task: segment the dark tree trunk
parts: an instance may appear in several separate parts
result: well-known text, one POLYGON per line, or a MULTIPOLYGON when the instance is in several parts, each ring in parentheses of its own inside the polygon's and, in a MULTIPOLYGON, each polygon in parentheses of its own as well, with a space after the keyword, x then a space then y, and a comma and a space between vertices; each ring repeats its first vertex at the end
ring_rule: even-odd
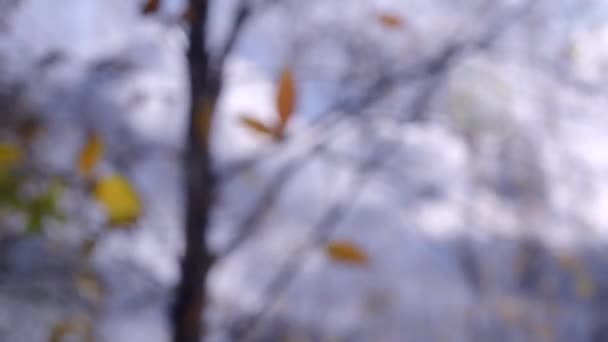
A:
POLYGON ((219 86, 210 73, 209 56, 206 50, 206 27, 208 7, 208 0, 190 0, 189 17, 191 25, 189 38, 190 44, 187 56, 188 60, 191 92, 191 100, 188 133, 184 158, 185 196, 186 194, 185 251, 181 266, 181 280, 178 286, 172 316, 174 332, 173 337, 175 342, 198 342, 206 335, 202 317, 205 311, 206 279, 214 258, 208 249, 206 235, 215 182, 212 171, 208 141, 212 112, 219 86))

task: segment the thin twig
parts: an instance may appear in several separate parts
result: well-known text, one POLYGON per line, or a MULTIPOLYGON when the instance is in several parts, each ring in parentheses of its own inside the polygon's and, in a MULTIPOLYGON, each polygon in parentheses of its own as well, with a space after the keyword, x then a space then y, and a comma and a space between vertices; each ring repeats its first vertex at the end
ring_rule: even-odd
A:
MULTIPOLYGON (((409 117, 399 121, 402 124, 409 121, 426 120, 434 95, 450 65, 462 54, 471 49, 486 49, 518 18, 525 14, 529 8, 528 4, 504 16, 508 19, 497 22, 494 26, 479 37, 470 41, 451 44, 435 57, 417 67, 405 69, 402 73, 381 76, 369 87, 364 96, 357 101, 345 102, 337 105, 343 109, 357 109, 360 113, 367 106, 375 102, 395 86, 407 80, 430 79, 411 105, 409 117)), ((265 293, 272 299, 251 316, 248 321, 236 331, 234 337, 238 340, 247 339, 253 331, 270 311, 278 299, 291 285, 305 262, 306 257, 310 250, 326 242, 337 228, 339 223, 353 206, 364 185, 369 179, 371 174, 383 166, 387 157, 396 153, 399 145, 393 144, 390 148, 383 150, 377 147, 371 157, 357 168, 356 175, 346 193, 332 204, 315 227, 307 243, 291 255, 287 259, 274 278, 267 287, 265 293)), ((239 238, 230 247, 231 252, 251 235, 255 227, 248 226, 249 231, 239 238)), ((276 198, 277 188, 286 184, 286 179, 282 178, 278 187, 272 187, 272 198, 276 198)), ((259 225, 260 220, 244 220, 253 225, 259 225)), ((292 163, 290 170, 294 168, 292 163)))
MULTIPOLYGON (((339 226, 339 224, 353 208, 362 191, 371 178, 372 174, 382 165, 384 160, 392 155, 395 150, 394 146, 380 153, 373 153, 371 158, 359 165, 352 180, 346 188, 346 192, 339 198, 335 199, 322 217, 313 228, 307 242, 290 255, 279 269, 276 275, 266 288, 264 292, 270 300, 256 312, 234 333, 234 339, 240 341, 247 341, 255 329, 268 314, 282 295, 291 285, 310 256, 310 251, 327 242, 339 226)), ((375 151, 379 152, 380 148, 375 151)))
MULTIPOLYGON (((254 330, 268 314, 281 296, 290 286, 305 263, 307 252, 310 257, 309 251, 327 242, 339 225, 339 223, 352 208, 365 184, 369 181, 370 175, 383 166, 388 156, 397 154, 398 145, 394 144, 383 151, 380 147, 376 148, 371 158, 359 166, 347 192, 342 198, 335 201, 315 227, 308 241, 288 258, 264 291, 271 300, 252 315, 248 321, 234 333, 237 340, 246 340, 250 337, 254 330)), ((430 104, 448 66, 468 45, 458 45, 448 46, 438 58, 430 62, 427 69, 422 73, 433 77, 412 103, 411 112, 408 120, 400 120, 401 124, 413 120, 425 120, 430 109, 430 104)), ((380 79, 375 85, 373 92, 369 92, 363 102, 372 102, 374 97, 384 93, 393 84, 394 80, 388 79, 380 79)), ((475 41, 472 45, 481 49, 488 47, 499 34, 505 30, 508 25, 500 25, 500 30, 493 30, 479 40, 475 41)))

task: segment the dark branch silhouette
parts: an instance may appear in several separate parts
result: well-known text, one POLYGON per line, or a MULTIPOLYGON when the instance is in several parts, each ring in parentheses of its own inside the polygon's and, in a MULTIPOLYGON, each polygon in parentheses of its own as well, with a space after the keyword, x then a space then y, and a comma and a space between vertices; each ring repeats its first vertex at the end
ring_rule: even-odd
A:
POLYGON ((222 87, 221 77, 225 59, 235 43, 242 27, 249 14, 249 7, 241 3, 233 26, 219 60, 213 63, 210 54, 206 49, 207 35, 206 29, 209 10, 208 0, 190 0, 191 26, 189 36, 189 47, 187 55, 190 87, 190 105, 188 127, 188 133, 185 150, 184 168, 186 203, 185 238, 185 250, 181 267, 181 278, 172 312, 174 328, 174 342, 198 342, 205 334, 204 325, 201 329, 205 308, 207 276, 215 258, 207 245, 207 234, 214 193, 216 185, 209 148, 209 140, 214 108, 222 87))
MULTIPOLYGON (((208 132, 203 131, 198 124, 200 120, 208 120, 212 118, 199 118, 204 100, 210 92, 208 85, 208 55, 205 48, 206 42, 205 33, 208 5, 207 0, 190 0, 190 9, 192 17, 189 39, 190 44, 187 56, 188 60, 191 92, 191 101, 188 132, 184 161, 186 205, 185 240, 185 251, 182 262, 181 275, 181 280, 178 286, 176 300, 174 304, 172 315, 174 327, 174 341, 193 342, 198 341, 205 335, 200 323, 205 304, 204 282, 212 262, 212 256, 207 248, 206 239, 206 231, 214 182, 211 170, 207 140, 208 132)), ((210 112, 202 115, 211 115, 210 112)))

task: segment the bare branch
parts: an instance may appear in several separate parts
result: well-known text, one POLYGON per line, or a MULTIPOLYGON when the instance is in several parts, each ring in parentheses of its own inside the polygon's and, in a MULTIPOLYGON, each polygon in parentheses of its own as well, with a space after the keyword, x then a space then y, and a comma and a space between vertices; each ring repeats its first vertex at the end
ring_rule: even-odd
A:
POLYGON ((262 222, 264 213, 274 205, 285 185, 300 169, 302 165, 324 149, 325 144, 316 144, 314 149, 294 160, 285 167, 281 169, 272 182, 266 190, 261 198, 256 201, 257 205, 255 205, 238 225, 238 234, 218 256, 218 258, 224 258, 233 252, 250 238, 253 234, 257 232, 262 222))
MULTIPOLYGON (((337 102, 327 116, 331 117, 340 112, 353 112, 362 113, 368 107, 379 100, 394 87, 418 80, 426 80, 425 84, 411 104, 409 113, 399 121, 402 125, 409 121, 427 120, 431 102, 449 67, 459 56, 472 49, 486 49, 514 22, 525 14, 531 4, 527 4, 502 17, 502 19, 482 35, 473 40, 448 45, 435 57, 416 65, 409 67, 398 73, 381 75, 357 100, 347 99, 337 102)), ((356 199, 373 173, 381 168, 388 157, 396 153, 399 147, 398 143, 394 143, 387 148, 377 146, 372 156, 357 167, 356 174, 344 195, 332 204, 314 228, 307 242, 289 257, 266 288, 265 292, 271 300, 257 312, 235 333, 238 340, 246 340, 261 321, 270 311, 278 299, 291 285, 305 262, 309 251, 325 243, 337 228, 339 223, 354 205, 356 199)), ((280 190, 306 158, 301 158, 290 163, 283 171, 278 179, 269 189, 260 204, 246 218, 241 225, 242 231, 222 256, 229 254, 250 237, 257 229, 261 221, 261 214, 278 196, 280 190)), ((314 143, 304 156, 311 156, 310 151, 323 151, 327 145, 328 141, 314 143)), ((244 166, 248 167, 255 165, 255 161, 244 166)))
POLYGON ((219 62, 217 63, 220 67, 218 68, 221 70, 226 59, 228 55, 233 49, 247 20, 250 16, 252 12, 251 7, 242 0, 239 4, 237 10, 233 25, 231 30, 227 38, 223 48, 219 55, 219 62))
POLYGON ((394 147, 379 153, 374 153, 370 159, 359 165, 355 176, 346 188, 346 192, 332 203, 323 216, 314 227, 307 241, 297 250, 288 257, 264 292, 269 299, 267 303, 251 316, 235 333, 234 340, 247 341, 253 331, 268 314, 281 296, 291 285, 310 256, 310 250, 326 243, 344 218, 352 209, 362 191, 374 172, 383 164, 383 160, 392 155, 394 151, 394 147))

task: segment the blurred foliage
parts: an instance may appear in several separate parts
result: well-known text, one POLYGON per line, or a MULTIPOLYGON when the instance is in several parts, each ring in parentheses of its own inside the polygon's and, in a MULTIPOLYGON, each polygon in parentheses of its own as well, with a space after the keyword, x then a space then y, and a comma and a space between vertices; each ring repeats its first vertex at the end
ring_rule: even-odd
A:
POLYGON ((21 162, 23 153, 19 147, 15 145, 7 143, 0 143, 0 168, 8 168, 13 167, 21 162))
POLYGON ((90 318, 82 314, 71 316, 58 323, 53 327, 49 337, 49 342, 75 341, 91 342, 95 340, 94 336, 93 325, 90 318))
POLYGON ((23 222, 23 229, 19 230, 31 234, 39 234, 43 232, 44 224, 50 219, 61 221, 66 219, 60 208, 60 201, 69 181, 70 186, 80 187, 82 191, 91 190, 92 200, 96 201, 105 211, 108 217, 107 222, 110 226, 127 225, 133 223, 142 213, 142 205, 138 194, 127 178, 118 174, 100 175, 98 167, 105 155, 105 144, 99 135, 92 132, 85 141, 77 156, 73 174, 61 175, 45 170, 39 170, 28 156, 29 149, 35 138, 35 132, 40 130, 40 125, 22 125, 15 128, 7 127, 2 131, 10 137, 16 133, 19 138, 15 144, 10 140, 0 143, 0 224, 6 226, 6 222, 23 222))
POLYGON ((41 233, 45 220, 50 218, 60 220, 65 219, 59 208, 59 202, 63 192, 64 186, 60 181, 54 180, 45 185, 42 190, 31 193, 25 190, 30 180, 24 173, 20 173, 17 169, 0 168, 0 219, 11 215, 18 214, 22 215, 26 223, 26 231, 29 233, 41 233))

